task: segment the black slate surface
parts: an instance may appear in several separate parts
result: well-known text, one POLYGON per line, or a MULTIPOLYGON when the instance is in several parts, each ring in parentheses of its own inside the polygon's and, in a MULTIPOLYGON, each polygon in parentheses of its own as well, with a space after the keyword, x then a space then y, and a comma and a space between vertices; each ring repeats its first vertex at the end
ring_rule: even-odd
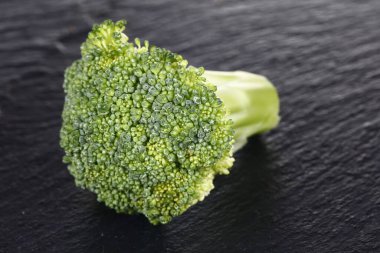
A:
POLYGON ((48 0, 0 1, 0 252, 212 252, 380 252, 380 0, 321 0, 211 1, 141 0, 121 1, 87 0, 54 1, 48 0), (236 155, 237 161, 229 176, 218 176, 215 188, 207 199, 165 226, 151 226, 143 216, 119 215, 96 202, 94 194, 75 188, 72 178, 61 161, 63 153, 58 144, 63 100, 62 80, 64 68, 79 56, 79 47, 93 23, 106 18, 129 20, 128 32, 131 37, 139 37, 182 54, 194 65, 217 70, 247 70, 268 76, 277 86, 281 97, 282 121, 277 129, 262 136, 252 138, 247 146, 236 155))

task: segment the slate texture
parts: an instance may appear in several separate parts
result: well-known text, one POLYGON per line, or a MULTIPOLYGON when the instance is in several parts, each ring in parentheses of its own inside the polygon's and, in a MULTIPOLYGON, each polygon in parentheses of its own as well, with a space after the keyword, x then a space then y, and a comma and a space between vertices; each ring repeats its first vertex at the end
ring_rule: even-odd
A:
POLYGON ((146 252, 330 252, 380 252, 380 0, 282 0, 242 1, 212 0, 208 1, 144 0, 119 1, 91 0, 28 0, 6 1, 2 0, 0 7, 0 252, 89 252, 93 253, 146 252), (119 215, 96 202, 94 194, 76 188, 73 181, 61 159, 63 153, 59 146, 60 115, 64 99, 62 85, 64 68, 79 56, 79 47, 93 23, 106 18, 128 20, 128 33, 184 55, 192 65, 218 70, 247 70, 268 76, 278 88, 281 98, 281 124, 276 130, 261 136, 252 138, 247 146, 236 155, 237 161, 229 176, 220 176, 215 180, 216 187, 206 199, 166 226, 151 226, 143 216, 119 215))

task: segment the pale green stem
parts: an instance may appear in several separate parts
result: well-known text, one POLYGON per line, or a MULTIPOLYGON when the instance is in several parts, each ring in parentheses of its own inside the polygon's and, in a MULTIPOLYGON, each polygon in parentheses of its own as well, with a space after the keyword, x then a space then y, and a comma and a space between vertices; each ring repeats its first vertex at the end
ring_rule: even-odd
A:
POLYGON ((245 145, 249 136, 267 131, 277 126, 279 121, 279 98, 276 89, 268 79, 263 76, 241 71, 226 72, 224 71, 205 71, 204 76, 209 82, 217 86, 217 96, 222 100, 230 114, 228 115, 233 121, 233 127, 235 130, 235 142, 233 151, 236 151, 245 145))

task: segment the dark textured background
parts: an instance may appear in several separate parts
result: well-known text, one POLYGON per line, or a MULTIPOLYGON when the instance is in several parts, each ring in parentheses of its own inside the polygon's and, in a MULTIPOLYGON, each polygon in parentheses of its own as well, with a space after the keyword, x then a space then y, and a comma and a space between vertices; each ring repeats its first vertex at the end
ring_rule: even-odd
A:
POLYGON ((238 1, 216 0, 212 1, 140 0, 126 1, 80 0, 60 1, 42 0, 6 1, 2 0, 0 7, 0 252, 104 252, 108 253, 133 252, 380 252, 380 1, 330 0, 286 0, 238 1), (247 146, 236 155, 237 161, 230 176, 221 176, 216 179, 216 187, 207 199, 165 226, 151 226, 143 216, 119 215, 97 203, 93 194, 76 188, 61 159, 63 153, 58 144, 63 100, 62 80, 64 68, 79 56, 79 47, 93 23, 106 18, 129 20, 128 32, 131 37, 137 36, 182 54, 194 65, 219 70, 247 70, 268 76, 278 87, 282 103, 282 122, 276 130, 259 137, 252 138, 247 146))

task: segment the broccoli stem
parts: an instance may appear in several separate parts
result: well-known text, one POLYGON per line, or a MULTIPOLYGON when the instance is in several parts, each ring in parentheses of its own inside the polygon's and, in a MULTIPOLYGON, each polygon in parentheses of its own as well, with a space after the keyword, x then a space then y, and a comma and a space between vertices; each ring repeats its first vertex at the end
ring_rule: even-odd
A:
POLYGON ((203 76, 211 83, 217 86, 217 95, 223 102, 229 112, 229 117, 233 122, 233 127, 235 131, 235 140, 233 152, 235 152, 245 145, 249 136, 267 131, 277 126, 279 119, 279 98, 276 89, 268 79, 263 76, 241 71, 234 71, 230 72, 220 71, 205 71, 203 76))

